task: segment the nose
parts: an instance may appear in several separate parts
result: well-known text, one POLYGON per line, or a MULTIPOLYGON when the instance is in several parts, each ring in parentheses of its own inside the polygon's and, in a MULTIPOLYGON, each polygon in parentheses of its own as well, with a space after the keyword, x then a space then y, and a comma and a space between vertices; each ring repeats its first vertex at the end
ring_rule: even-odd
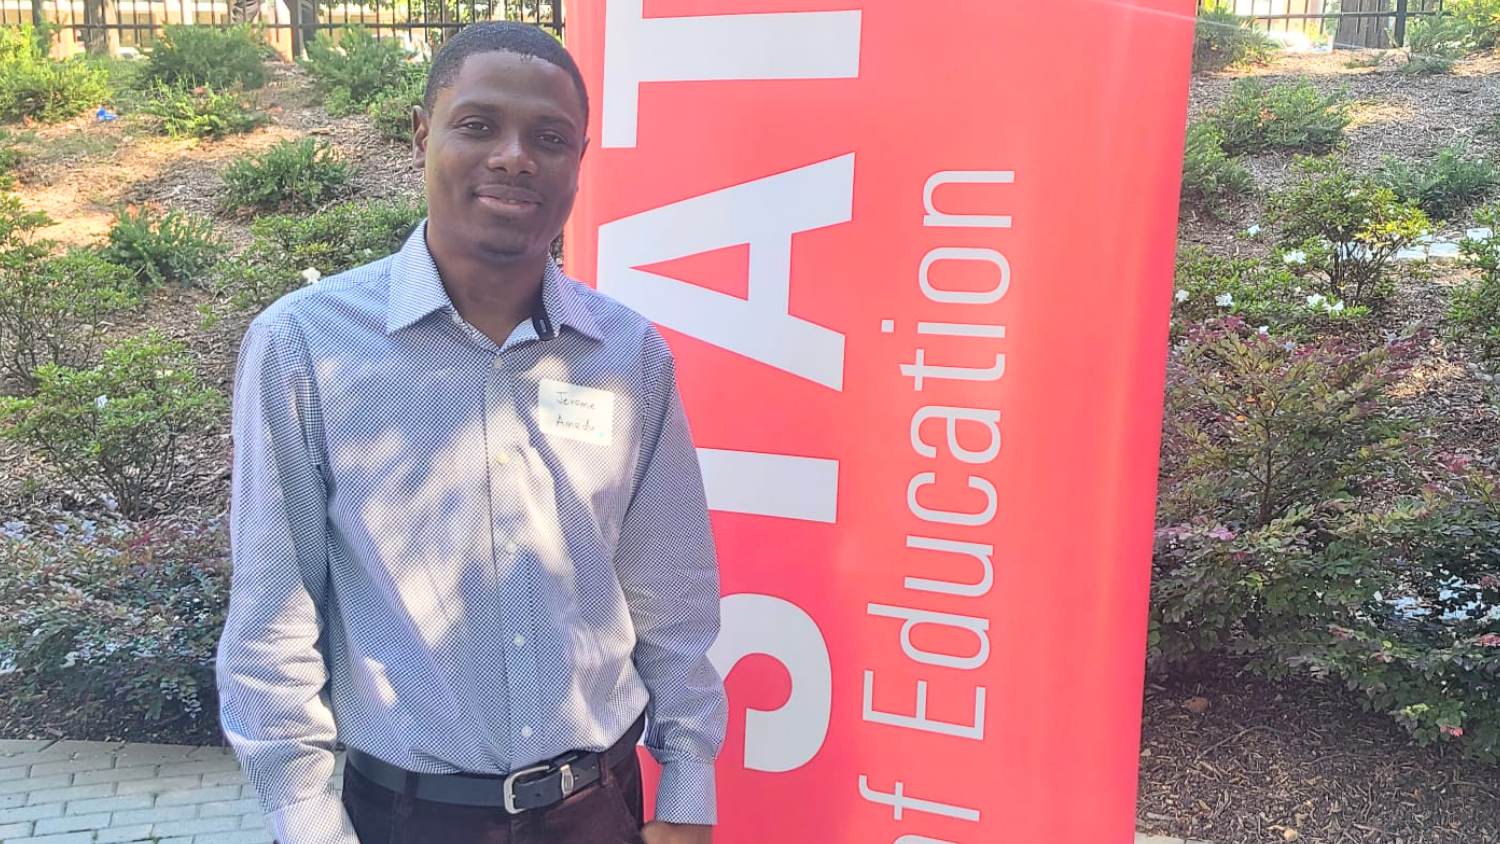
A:
POLYGON ((486 162, 490 169, 512 175, 535 175, 536 165, 520 134, 515 132, 507 132, 500 137, 492 148, 486 162))

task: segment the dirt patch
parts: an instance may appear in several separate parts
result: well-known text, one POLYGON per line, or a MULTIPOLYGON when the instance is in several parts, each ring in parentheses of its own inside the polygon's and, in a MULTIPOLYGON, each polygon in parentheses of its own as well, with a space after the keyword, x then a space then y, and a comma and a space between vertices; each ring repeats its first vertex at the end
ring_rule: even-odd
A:
POLYGON ((1223 844, 1260 844, 1290 840, 1310 844, 1492 844, 1500 841, 1500 767, 1462 760, 1451 746, 1417 747, 1387 715, 1361 712, 1360 701, 1337 685, 1304 680, 1270 682, 1230 668, 1210 676, 1150 687, 1146 697, 1138 815, 1140 829, 1223 844))
POLYGON ((409 148, 381 137, 365 116, 330 117, 321 106, 305 70, 291 65, 271 65, 267 86, 248 95, 266 112, 268 124, 254 132, 216 140, 174 139, 153 135, 146 120, 131 115, 103 123, 91 115, 27 133, 18 191, 30 209, 45 211, 58 224, 45 231, 45 236, 79 247, 100 241, 107 233, 116 209, 127 204, 152 202, 216 218, 219 231, 237 248, 249 244, 249 218, 221 213, 217 205, 223 190, 222 173, 231 161, 263 150, 279 141, 310 136, 326 139, 337 152, 357 164, 349 189, 337 199, 415 196, 422 192, 421 173, 413 167, 409 148))

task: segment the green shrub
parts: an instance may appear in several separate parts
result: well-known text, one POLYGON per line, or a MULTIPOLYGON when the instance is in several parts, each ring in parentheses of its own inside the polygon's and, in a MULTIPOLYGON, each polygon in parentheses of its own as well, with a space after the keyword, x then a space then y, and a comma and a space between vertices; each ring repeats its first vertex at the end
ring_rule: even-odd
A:
POLYGON ((92 359, 102 329, 100 319, 136 302, 130 271, 83 251, 56 256, 57 243, 38 236, 40 231, 53 223, 44 213, 26 211, 16 196, 0 194, 0 288, 6 291, 0 298, 0 377, 24 392, 34 387, 33 370, 46 363, 82 364, 92 359))
MULTIPOLYGON (((1212 209, 1222 206, 1226 198, 1251 193, 1255 186, 1249 171, 1225 153, 1222 147, 1222 136, 1217 127, 1210 123, 1195 121, 1188 126, 1185 151, 1181 197, 1184 203, 1212 209)), ((408 116, 408 137, 410 132, 410 120, 408 116)))
POLYGON ((253 131, 265 122, 266 118, 244 94, 235 91, 217 92, 209 87, 200 87, 190 90, 159 84, 141 106, 143 112, 156 118, 161 132, 172 137, 203 137, 216 138, 253 131))
POLYGON ((217 638, 223 626, 231 580, 227 533, 218 517, 195 523, 97 523, 86 520, 69 520, 28 535, 26 525, 11 522, 0 536, 0 606, 0 651, 13 654, 20 694, 41 697, 61 689, 99 708, 80 717, 118 717, 125 712, 151 720, 214 717, 217 709, 213 667, 217 638))
POLYGON ((1224 151, 1232 156, 1269 150, 1311 152, 1328 152, 1340 143, 1351 120, 1349 103, 1344 93, 1321 94, 1311 83, 1281 84, 1268 88, 1258 79, 1247 78, 1236 81, 1230 98, 1214 115, 1213 120, 1222 135, 1224 151))
POLYGON ((1435 459, 1418 450, 1418 473, 1430 479, 1420 494, 1399 496, 1391 503, 1374 506, 1302 506, 1263 526, 1237 529, 1207 521, 1166 527, 1159 531, 1153 581, 1152 654, 1158 665, 1230 651, 1251 656, 1254 669, 1272 677, 1298 672, 1337 677, 1362 694, 1365 708, 1390 714, 1421 742, 1458 741, 1467 755, 1492 761, 1500 758, 1500 700, 1493 694, 1500 661, 1500 499, 1494 472, 1460 459, 1435 459))
POLYGON ((1420 209, 1400 201, 1392 190, 1336 161, 1324 159, 1301 159, 1298 164, 1304 175, 1289 187, 1272 195, 1268 207, 1271 221, 1280 227, 1279 252, 1296 273, 1318 280, 1323 295, 1331 300, 1342 300, 1352 306, 1363 305, 1388 295, 1390 288, 1384 269, 1399 251, 1410 246, 1427 229, 1428 219, 1420 209))
POLYGON ((302 62, 326 94, 329 113, 337 115, 361 113, 381 95, 403 86, 410 74, 407 69, 409 54, 399 40, 381 39, 362 26, 356 25, 344 28, 337 43, 328 34, 320 34, 307 47, 307 56, 302 62))
POLYGON ((164 84, 188 89, 204 86, 218 90, 228 90, 233 88, 258 89, 266 83, 264 43, 256 31, 244 25, 225 28, 194 25, 167 25, 162 37, 156 42, 143 74, 143 81, 149 84, 164 84))
POLYGON ((412 119, 414 107, 421 103, 425 87, 427 66, 413 64, 406 79, 402 84, 379 95, 372 102, 367 111, 380 135, 388 139, 403 143, 410 143, 412 139, 412 119))
POLYGON ((4 129, 0 129, 0 191, 8 190, 14 187, 14 179, 13 172, 20 164, 22 156, 15 136, 4 129))
POLYGON ((1465 52, 1465 43, 1470 31, 1468 26, 1453 17, 1439 16, 1420 20, 1412 24, 1407 35, 1407 45, 1410 49, 1408 61, 1402 68, 1402 72, 1413 75, 1434 75, 1450 73, 1457 59, 1462 58, 1465 52))
POLYGON ((1169 368, 1166 423, 1162 456, 1162 513, 1168 525, 1204 521, 1262 528, 1295 509, 1347 496, 1358 489, 1364 470, 1401 431, 1400 426, 1380 410, 1390 404, 1386 391, 1408 367, 1415 343, 1400 339, 1369 350, 1335 337, 1308 344, 1249 329, 1241 318, 1194 327, 1174 349, 1169 368))
POLYGON ((3 436, 27 445, 45 455, 52 467, 76 485, 109 493, 125 516, 135 518, 151 514, 160 503, 172 500, 173 485, 185 468, 177 450, 181 440, 214 424, 223 408, 224 398, 218 391, 200 384, 185 347, 153 329, 141 336, 129 338, 105 351, 102 365, 80 368, 47 364, 35 370, 36 392, 33 397, 0 400, 0 423, 4 424, 3 436))
POLYGON ((10 269, 17 270, 24 269, 28 262, 38 259, 52 251, 54 242, 39 237, 38 232, 54 223, 44 212, 27 211, 19 197, 12 194, 0 194, 0 270, 10 269))
POLYGON ((51 60, 32 26, 24 25, 20 27, 0 27, 6 34, 0 38, 0 122, 29 118, 43 122, 55 122, 71 118, 101 104, 108 96, 108 75, 98 67, 81 58, 59 61, 51 60))
MULTIPOLYGON (((1335 526, 1323 557, 1323 572, 1357 570, 1363 577, 1351 583, 1342 577, 1322 593, 1339 598, 1337 619, 1317 627, 1318 636, 1288 624, 1276 624, 1277 635, 1266 637, 1267 662, 1341 678, 1364 695, 1365 708, 1391 714, 1421 743, 1456 740, 1468 756, 1500 762, 1500 706, 1495 678, 1500 675, 1500 486, 1492 468, 1459 458, 1447 458, 1425 469, 1434 477, 1421 491, 1369 512, 1349 511, 1335 526)), ((1310 583, 1287 584, 1271 603, 1273 609, 1284 603, 1291 618, 1326 620, 1326 612, 1314 595, 1303 592, 1310 583)))
POLYGON ((308 216, 285 215, 262 218, 251 225, 255 241, 246 252, 224 269, 218 287, 219 297, 236 309, 260 310, 283 295, 308 283, 303 271, 314 270, 320 276, 330 276, 379 259, 399 250, 412 229, 426 214, 425 204, 397 199, 338 204, 308 216))
POLYGON ((0 265, 0 283, 8 292, 0 301, 0 375, 25 393, 37 388, 37 369, 49 365, 82 366, 93 362, 103 330, 102 319, 139 303, 132 274, 127 268, 112 264, 92 253, 82 250, 25 262, 24 267, 0 265))
POLYGON ((1253 19, 1237 16, 1229 4, 1215 0, 1199 7, 1196 20, 1193 59, 1193 72, 1216 71, 1229 66, 1250 62, 1262 63, 1268 60, 1275 46, 1267 35, 1253 28, 1253 19))
POLYGON ((0 63, 12 61, 38 58, 47 55, 43 44, 44 30, 38 30, 30 24, 22 24, 18 26, 0 26, 0 63))
POLYGON ((1473 50, 1491 50, 1500 44, 1500 0, 1447 0, 1443 9, 1444 13, 1455 17, 1468 31, 1466 42, 1473 50))
POLYGON ((191 284, 216 263, 227 251, 227 244, 217 235, 208 219, 174 209, 160 215, 160 208, 128 206, 119 210, 101 254, 108 261, 130 268, 143 285, 157 286, 169 283, 191 284))
POLYGON ((1458 339, 1473 343, 1478 349, 1481 363, 1491 370, 1500 370, 1500 206, 1491 206, 1480 211, 1477 216, 1480 225, 1490 227, 1492 235, 1484 240, 1467 239, 1461 244, 1463 265, 1478 271, 1478 278, 1454 289, 1451 294, 1448 315, 1451 333, 1458 339))
POLYGON ((222 176, 227 190, 221 204, 228 209, 253 209, 265 211, 310 209, 333 197, 349 180, 353 169, 328 143, 311 138, 278 142, 260 154, 248 156, 232 162, 222 176))
POLYGON ((125 103, 133 103, 138 91, 147 87, 143 82, 146 62, 136 59, 129 59, 121 57, 93 56, 88 61, 101 70, 105 76, 108 102, 118 105, 125 103))
POLYGON ((1445 149, 1435 157, 1411 161, 1399 161, 1387 155, 1379 180, 1392 190, 1401 201, 1417 205, 1434 218, 1445 219, 1466 209, 1489 194, 1500 182, 1500 175, 1494 165, 1482 158, 1465 158, 1460 151, 1445 149))
POLYGON ((1225 258, 1211 255, 1201 248, 1188 248, 1179 254, 1177 263, 1173 317, 1178 326, 1211 321, 1228 316, 1239 316, 1252 326, 1279 333, 1298 333, 1325 323, 1339 323, 1364 317, 1369 313, 1367 308, 1350 308, 1340 301, 1330 301, 1321 294, 1304 295, 1300 280, 1284 263, 1273 265, 1252 258, 1225 258))

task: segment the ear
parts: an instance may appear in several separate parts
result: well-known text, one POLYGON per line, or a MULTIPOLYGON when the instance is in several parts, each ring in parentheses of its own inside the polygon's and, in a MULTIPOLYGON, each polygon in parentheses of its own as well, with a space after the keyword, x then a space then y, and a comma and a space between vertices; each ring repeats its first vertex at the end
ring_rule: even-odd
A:
POLYGON ((591 139, 586 136, 582 144, 582 148, 580 152, 580 163, 587 153, 591 143, 591 139))
POLYGON ((422 106, 415 106, 412 113, 412 127, 413 131, 412 142, 413 166, 420 170, 425 169, 426 146, 430 129, 430 117, 422 106))

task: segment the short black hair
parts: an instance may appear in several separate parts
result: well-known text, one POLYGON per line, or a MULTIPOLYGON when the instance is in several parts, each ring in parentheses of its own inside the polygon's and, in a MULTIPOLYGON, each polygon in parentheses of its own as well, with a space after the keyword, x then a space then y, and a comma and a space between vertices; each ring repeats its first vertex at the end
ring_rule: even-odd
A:
POLYGON ((465 61, 472 55, 489 52, 506 52, 545 61, 565 71, 573 80, 583 105, 585 126, 589 116, 589 98, 583 77, 573 57, 555 36, 535 25, 506 21, 486 21, 469 25, 445 42, 434 58, 429 71, 422 102, 425 110, 430 114, 439 91, 452 85, 458 76, 465 61))

